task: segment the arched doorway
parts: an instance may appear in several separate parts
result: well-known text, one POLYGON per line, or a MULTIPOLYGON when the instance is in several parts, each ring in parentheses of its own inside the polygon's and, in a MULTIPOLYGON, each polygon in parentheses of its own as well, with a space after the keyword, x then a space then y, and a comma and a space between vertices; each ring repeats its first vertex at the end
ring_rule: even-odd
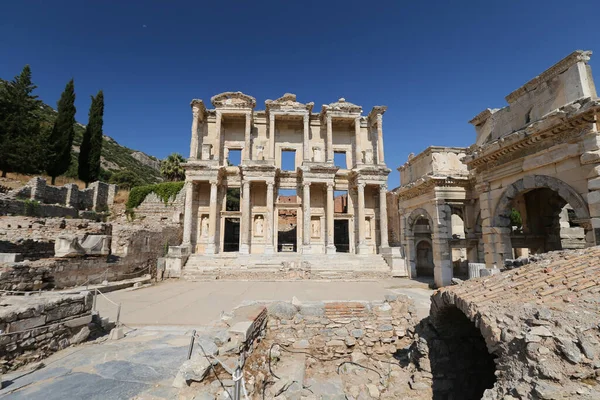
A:
POLYGON ((574 228, 579 228, 578 234, 582 236, 581 240, 585 242, 586 233, 591 227, 589 223, 590 216, 587 204, 583 199, 572 187, 560 180, 552 177, 540 175, 532 175, 519 180, 507 187, 498 201, 492 222, 492 226, 499 229, 498 242, 494 251, 496 255, 496 263, 501 265, 504 259, 510 259, 522 255, 541 253, 568 248, 567 241, 562 239, 561 226, 561 214, 567 213, 567 223, 574 228))
POLYGON ((417 242, 416 249, 416 255, 415 260, 417 276, 428 276, 433 277, 434 273, 433 252, 431 241, 427 239, 422 239, 417 242))

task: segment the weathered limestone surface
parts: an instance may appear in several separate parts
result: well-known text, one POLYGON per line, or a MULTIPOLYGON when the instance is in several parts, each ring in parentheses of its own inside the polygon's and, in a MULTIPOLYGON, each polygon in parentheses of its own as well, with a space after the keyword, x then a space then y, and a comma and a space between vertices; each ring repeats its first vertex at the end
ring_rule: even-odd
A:
POLYGON ((477 138, 470 148, 431 147, 416 156, 411 154, 406 164, 400 167, 401 186, 388 193, 388 214, 390 237, 404 249, 411 276, 433 273, 436 287, 449 285, 456 274, 466 275, 468 263, 485 263, 487 268, 502 267, 505 259, 514 259, 525 253, 541 253, 554 250, 600 245, 600 186, 597 182, 600 172, 600 137, 598 122, 600 105, 588 62, 591 55, 590 51, 575 51, 506 97, 509 106, 499 109, 486 109, 469 122, 475 127, 477 138), (570 210, 566 216, 563 212, 566 206, 570 210), (522 222, 514 219, 517 214, 522 222))
POLYGON ((88 326, 92 321, 91 309, 92 305, 92 295, 88 292, 74 295, 66 295, 52 294, 29 296, 4 296, 0 298, 0 372, 4 373, 10 370, 15 369, 27 363, 47 356, 56 351, 85 340, 90 332, 88 326))

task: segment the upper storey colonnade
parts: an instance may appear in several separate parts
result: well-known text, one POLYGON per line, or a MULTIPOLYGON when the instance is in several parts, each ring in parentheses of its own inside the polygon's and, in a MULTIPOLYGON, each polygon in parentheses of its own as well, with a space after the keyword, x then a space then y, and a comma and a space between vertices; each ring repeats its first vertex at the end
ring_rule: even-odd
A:
POLYGON ((241 92, 225 92, 210 98, 214 109, 207 109, 202 100, 193 100, 191 104, 193 113, 190 162, 200 161, 223 166, 227 165, 229 152, 233 150, 242 150, 242 165, 255 162, 271 164, 281 169, 281 151, 295 151, 296 167, 310 163, 334 164, 334 153, 344 153, 346 162, 341 169, 350 169, 366 165, 385 165, 382 123, 382 117, 386 110, 385 106, 375 106, 367 116, 363 116, 361 107, 341 99, 328 105, 323 105, 319 113, 313 113, 313 103, 299 103, 294 94, 286 94, 276 100, 266 100, 264 110, 255 110, 256 99, 241 92))

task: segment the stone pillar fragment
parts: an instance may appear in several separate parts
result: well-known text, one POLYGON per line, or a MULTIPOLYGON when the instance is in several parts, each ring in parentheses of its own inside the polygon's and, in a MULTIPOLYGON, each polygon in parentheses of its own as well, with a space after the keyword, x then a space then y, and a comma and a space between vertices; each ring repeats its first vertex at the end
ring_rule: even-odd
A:
POLYGON ((383 133, 382 130, 382 114, 378 114, 377 117, 377 131, 378 137, 377 141, 378 159, 378 164, 385 164, 384 155, 383 133))
POLYGON ((358 241, 357 254, 368 254, 368 248, 366 244, 365 235, 365 202, 364 195, 365 183, 360 183, 357 185, 358 197, 357 217, 358 233, 358 241))
POLYGON ((327 204, 326 227, 327 241, 326 254, 336 254, 336 247, 334 243, 334 183, 327 183, 327 204))
POLYGON ((216 113, 216 122, 215 126, 216 132, 216 141, 215 146, 213 150, 214 154, 214 159, 219 161, 221 160, 220 153, 221 155, 222 143, 221 133, 222 127, 222 114, 221 112, 217 110, 216 113))
POLYGON ((362 164, 363 163, 362 156, 361 144, 360 129, 360 117, 356 117, 355 120, 355 156, 354 165, 362 164))
POLYGON ((380 186, 379 200, 379 204, 380 230, 380 250, 389 247, 388 238, 388 232, 387 209, 387 187, 385 184, 380 186))
POLYGON ((250 160, 251 158, 251 128, 252 116, 252 112, 248 112, 246 113, 245 124, 245 138, 244 151, 244 155, 243 159, 246 160, 250 160))
POLYGON ((205 254, 216 254, 216 248, 215 244, 216 238, 217 212, 217 196, 218 190, 217 181, 211 181, 210 199, 209 212, 209 230, 208 244, 205 250, 205 254))
POLYGON ((193 199, 195 186, 193 182, 186 182, 185 203, 183 234, 182 246, 186 247, 191 248, 192 225, 193 221, 193 199))
POLYGON ((310 198, 310 183, 304 183, 303 188, 303 225, 302 229, 303 235, 303 253, 310 253, 311 247, 310 249, 311 227, 311 221, 310 198))
POLYGON ((309 133, 309 114, 305 114, 303 118, 304 125, 303 134, 303 160, 305 161, 309 161, 310 159, 310 153, 309 146, 310 142, 309 133))
POLYGON ((271 160, 275 160, 275 115, 271 114, 269 116, 269 146, 270 158, 271 160))
POLYGON ((274 199, 274 184, 271 182, 267 182, 267 196, 266 200, 267 206, 266 231, 266 243, 264 253, 267 254, 274 254, 274 245, 273 241, 274 235, 274 199))
POLYGON ((251 186, 249 181, 244 181, 242 188, 242 208, 241 212, 242 216, 241 221, 241 239, 240 254, 249 254, 249 240, 251 208, 250 207, 250 188, 251 186))
POLYGON ((327 128, 327 163, 333 163, 334 156, 333 147, 333 143, 332 145, 333 140, 332 121, 332 117, 328 115, 326 118, 327 128))
POLYGON ((198 108, 194 107, 193 110, 193 118, 191 132, 190 159, 196 159, 198 156, 199 141, 198 134, 199 110, 198 108))

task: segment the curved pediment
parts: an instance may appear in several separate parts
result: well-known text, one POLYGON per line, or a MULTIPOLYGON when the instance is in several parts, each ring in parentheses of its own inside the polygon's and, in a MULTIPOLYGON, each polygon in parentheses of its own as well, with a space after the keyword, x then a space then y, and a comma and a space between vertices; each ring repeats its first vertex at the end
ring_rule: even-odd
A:
POLYGON ((275 100, 266 100, 265 103, 267 111, 273 110, 290 111, 311 111, 314 105, 312 102, 304 104, 297 101, 296 99, 296 95, 291 93, 286 93, 281 97, 275 100))
POLYGON ((337 102, 332 103, 328 105, 322 105, 322 112, 327 112, 327 111, 331 112, 354 113, 362 113, 362 107, 346 101, 344 98, 340 98, 337 102))
POLYGON ((253 109, 256 105, 256 100, 254 97, 250 96, 238 91, 239 92, 224 92, 214 96, 211 98, 211 102, 215 108, 246 108, 253 109))

